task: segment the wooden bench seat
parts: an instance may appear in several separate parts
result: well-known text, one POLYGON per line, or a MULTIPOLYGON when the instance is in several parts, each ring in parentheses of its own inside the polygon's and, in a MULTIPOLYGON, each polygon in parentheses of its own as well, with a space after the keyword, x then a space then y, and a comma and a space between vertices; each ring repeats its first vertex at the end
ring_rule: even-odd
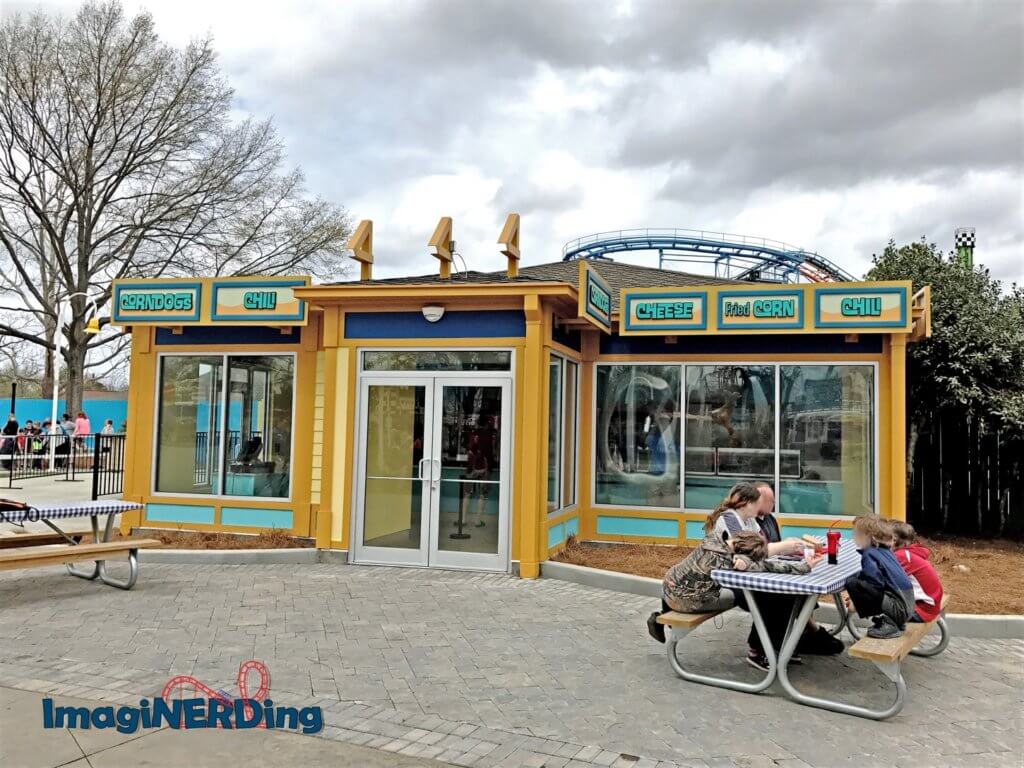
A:
POLYGON ((700 613, 684 613, 673 611, 661 614, 657 619, 657 623, 668 626, 688 629, 692 629, 727 611, 716 611, 700 613))
POLYGON ((163 543, 154 539, 122 539, 117 541, 61 546, 32 546, 0 551, 0 571, 13 569, 65 564, 75 562, 105 560, 117 555, 139 549, 160 547, 163 543))
MULTIPOLYGON (((45 532, 41 533, 22 533, 5 536, 0 536, 0 550, 5 549, 41 545, 66 544, 68 540, 55 532, 45 532)), ((69 532, 68 537, 78 543, 86 536, 86 532, 69 532)))
MULTIPOLYGON (((938 620, 930 622, 908 622, 904 631, 901 636, 889 639, 870 638, 866 636, 854 643, 848 650, 850 656, 878 662, 901 662, 929 632, 938 620)), ((940 608, 944 612, 949 600, 949 595, 944 593, 940 608)))

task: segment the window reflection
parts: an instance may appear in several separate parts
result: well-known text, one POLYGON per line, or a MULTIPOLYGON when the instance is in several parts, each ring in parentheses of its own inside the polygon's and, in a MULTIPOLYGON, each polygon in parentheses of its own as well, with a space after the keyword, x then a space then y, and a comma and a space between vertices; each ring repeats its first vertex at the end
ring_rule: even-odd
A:
POLYGON ((597 367, 596 462, 596 503, 630 506, 679 507, 679 414, 676 406, 679 401, 680 366, 611 365, 597 367))
POLYGON ((774 482, 775 470, 775 366, 708 365, 686 367, 686 394, 687 398, 685 509, 713 509, 727 493, 730 487, 740 480, 774 482))
POLYGON ((781 366, 781 449, 783 454, 795 456, 791 470, 781 477, 780 511, 787 514, 856 515, 874 511, 873 474, 873 368, 869 366, 824 365, 820 366, 781 366))

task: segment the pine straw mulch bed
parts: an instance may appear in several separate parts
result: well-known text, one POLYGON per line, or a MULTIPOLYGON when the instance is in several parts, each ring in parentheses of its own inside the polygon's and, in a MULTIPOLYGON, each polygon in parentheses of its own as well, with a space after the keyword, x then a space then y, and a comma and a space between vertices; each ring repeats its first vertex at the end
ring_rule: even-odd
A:
MULTIPOLYGON (((1024 542, 1001 540, 988 540, 943 536, 921 539, 922 543, 932 550, 931 560, 938 571, 944 587, 951 595, 949 613, 994 614, 1024 614, 1024 542)), ((667 570, 692 550, 686 547, 631 544, 613 544, 581 542, 571 538, 567 546, 553 557, 555 561, 661 579, 667 570)))
POLYGON ((135 538, 156 538, 168 549, 194 549, 207 550, 222 549, 237 550, 254 549, 311 548, 315 546, 315 540, 306 538, 296 538, 280 530, 269 529, 255 535, 247 534, 239 535, 219 532, 213 533, 190 532, 186 531, 145 529, 134 533, 135 538))

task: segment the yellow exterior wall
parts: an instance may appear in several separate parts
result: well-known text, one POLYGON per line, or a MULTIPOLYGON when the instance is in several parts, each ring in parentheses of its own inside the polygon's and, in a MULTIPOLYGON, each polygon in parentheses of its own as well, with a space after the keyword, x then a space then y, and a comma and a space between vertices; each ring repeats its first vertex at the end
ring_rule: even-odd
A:
POLYGON ((296 361, 294 391, 294 425, 311 425, 315 424, 315 400, 310 396, 316 389, 317 342, 320 325, 319 317, 311 313, 308 326, 291 329, 293 343, 269 345, 155 345, 156 327, 133 327, 131 355, 131 384, 129 392, 124 498, 146 504, 151 503, 191 506, 214 507, 213 524, 149 521, 142 512, 123 515, 121 527, 124 532, 141 525, 154 528, 252 533, 262 528, 220 524, 223 507, 276 510, 292 510, 292 535, 305 537, 315 534, 312 529, 313 447, 309 430, 294 430, 291 458, 290 501, 260 497, 226 497, 211 495, 156 494, 152 491, 156 418, 158 362, 161 353, 191 353, 196 355, 293 353, 296 361))
POLYGON ((323 465, 324 421, 325 408, 324 403, 325 383, 326 379, 325 368, 325 354, 321 349, 316 356, 315 392, 314 399, 314 416, 312 438, 312 459, 310 499, 312 504, 319 505, 321 501, 321 485, 323 465))

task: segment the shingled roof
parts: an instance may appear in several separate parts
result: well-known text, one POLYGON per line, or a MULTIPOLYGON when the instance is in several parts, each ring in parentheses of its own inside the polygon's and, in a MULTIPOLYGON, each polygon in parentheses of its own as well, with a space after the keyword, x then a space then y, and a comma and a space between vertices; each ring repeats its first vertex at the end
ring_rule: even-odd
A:
MULTIPOLYGON (((473 271, 453 273, 451 279, 442 279, 436 274, 376 279, 368 281, 344 281, 333 285, 402 285, 445 286, 459 283, 496 284, 542 282, 562 282, 578 287, 578 261, 559 261, 544 264, 521 266, 517 277, 510 279, 504 271, 486 272, 473 271)), ((608 260, 593 260, 591 264, 611 287, 613 295, 613 311, 617 309, 619 289, 626 288, 672 287, 686 285, 718 285, 736 282, 719 278, 641 266, 608 260)))

